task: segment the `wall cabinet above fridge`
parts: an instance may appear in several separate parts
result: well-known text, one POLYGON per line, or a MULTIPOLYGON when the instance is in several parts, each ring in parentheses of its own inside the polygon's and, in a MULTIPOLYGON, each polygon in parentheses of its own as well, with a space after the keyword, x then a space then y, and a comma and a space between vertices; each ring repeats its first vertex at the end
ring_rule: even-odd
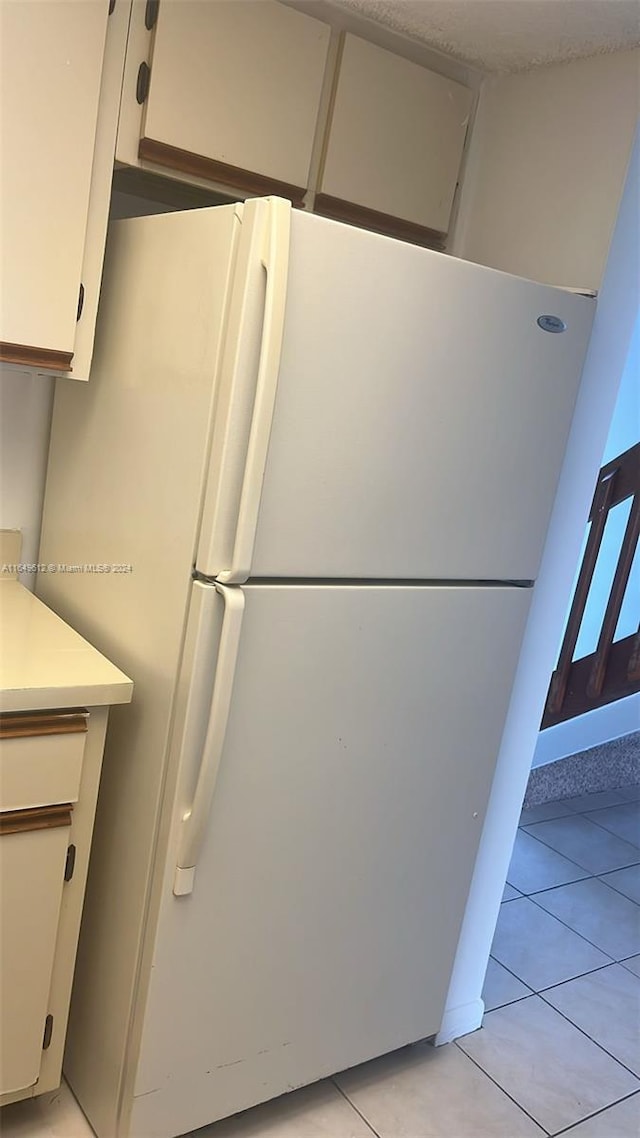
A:
POLYGON ((88 379, 104 249, 121 79, 128 22, 128 3, 122 3, 110 14, 110 0, 77 3, 72 0, 51 0, 47 3, 18 3, 1 0, 0 15, 2 28, 0 110, 3 170, 0 193, 0 220, 2 247, 2 290, 0 298, 0 361, 36 371, 50 371, 88 379))
POLYGON ((274 193, 310 210, 421 244, 442 248, 447 234, 474 92, 464 85, 308 14, 307 10, 274 0, 192 0, 148 2, 133 0, 116 156, 121 165, 208 187, 231 199, 274 193))
POLYGON ((268 193, 279 194, 300 205, 309 184, 311 159, 325 73, 331 28, 320 21, 274 0, 218 0, 214 3, 198 0, 184 0, 180 3, 134 4, 129 42, 117 158, 131 166, 145 161, 176 175, 205 180, 227 189, 231 197, 268 193))
MULTIPOLYGON (((0 219, 3 254, 2 295, 0 299, 0 362, 19 369, 89 379, 113 176, 155 177, 176 194, 175 208, 190 208, 195 187, 223 202, 264 195, 279 195, 306 209, 435 248, 444 246, 473 94, 471 89, 340 29, 329 7, 326 23, 301 6, 267 0, 48 0, 43 4, 0 0, 2 30, 0 108, 3 155, 0 219)), ((136 213, 145 212, 146 189, 136 213)))
POLYGON ((472 92, 468 88, 363 39, 347 33, 341 55, 334 103, 316 209, 319 213, 403 237, 420 244, 441 245, 447 233, 472 102, 472 92))

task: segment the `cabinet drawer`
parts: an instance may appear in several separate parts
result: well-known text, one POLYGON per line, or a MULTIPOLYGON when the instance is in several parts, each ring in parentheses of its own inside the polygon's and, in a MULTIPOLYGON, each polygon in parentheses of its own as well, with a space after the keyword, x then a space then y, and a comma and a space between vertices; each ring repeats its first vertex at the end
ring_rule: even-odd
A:
POLYGON ((58 803, 72 803, 78 798, 87 727, 88 713, 85 709, 62 713, 33 713, 0 715, 0 811, 18 810, 58 803))

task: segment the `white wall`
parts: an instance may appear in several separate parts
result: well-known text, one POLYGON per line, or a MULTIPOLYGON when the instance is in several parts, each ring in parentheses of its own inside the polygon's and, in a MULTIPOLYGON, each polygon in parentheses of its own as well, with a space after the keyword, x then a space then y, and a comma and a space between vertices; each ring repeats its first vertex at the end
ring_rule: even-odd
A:
POLYGON ((554 284, 594 288, 600 286, 625 176, 638 111, 640 53, 636 50, 610 54, 486 81, 482 90, 465 172, 465 179, 452 248, 454 254, 519 275, 554 284))
POLYGON ((602 460, 602 466, 628 449, 640 440, 640 310, 637 315, 635 329, 627 359, 602 460))
MULTIPOLYGON (((48 449, 53 390, 53 379, 1 368, 0 373, 0 528, 21 529, 23 534, 22 559, 26 563, 37 561, 48 449)), ((32 589, 35 581, 34 575, 22 575, 23 583, 32 589)))
POLYGON ((480 845, 438 1042, 443 1043, 480 1026, 483 1010, 481 990, 529 773, 548 685, 563 624, 593 490, 631 340, 640 299, 639 251, 640 247, 640 138, 636 140, 595 318, 594 326, 540 571, 533 598, 480 845))
MULTIPOLYGON (((546 729, 539 734, 532 766, 537 767, 618 738, 640 728, 640 692, 546 729)), ((591 584, 573 659, 579 659, 595 651, 631 506, 631 498, 612 509, 607 523, 591 584)), ((627 358, 601 463, 601 467, 640 441, 640 312, 637 312, 633 336, 627 358)), ((616 642, 635 633, 640 619, 640 545, 635 554, 614 638, 616 642)), ((587 526, 579 559, 581 564, 587 537, 587 526)), ((578 565, 571 594, 572 601, 578 574, 578 565)), ((612 338, 616 337, 616 329, 612 327, 612 338)))

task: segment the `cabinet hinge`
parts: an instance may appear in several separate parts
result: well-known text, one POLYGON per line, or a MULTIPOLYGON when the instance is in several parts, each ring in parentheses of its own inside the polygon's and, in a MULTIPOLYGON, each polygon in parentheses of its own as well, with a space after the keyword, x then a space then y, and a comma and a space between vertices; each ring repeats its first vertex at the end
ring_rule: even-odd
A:
POLYGON ((68 882, 72 879, 75 867, 76 853, 76 848, 75 844, 70 844, 67 851, 64 874, 64 881, 68 882))
POLYGON ((116 0, 109 0, 108 15, 108 17, 112 15, 115 9, 116 4, 116 0))
POLYGON ((42 1049, 45 1050, 50 1046, 53 1030, 53 1016, 49 1013, 46 1017, 44 1031, 42 1049))
POLYGON ((136 89, 136 99, 139 104, 143 104, 147 97, 149 91, 150 75, 150 68, 146 62, 142 62, 139 68, 136 89))
POLYGON ((81 283, 80 285, 77 309, 77 313, 76 322, 80 320, 82 314, 84 302, 85 292, 84 285, 81 283))
POLYGON ((145 11, 145 26, 148 30, 152 30, 156 23, 159 9, 159 0, 147 0, 145 11))

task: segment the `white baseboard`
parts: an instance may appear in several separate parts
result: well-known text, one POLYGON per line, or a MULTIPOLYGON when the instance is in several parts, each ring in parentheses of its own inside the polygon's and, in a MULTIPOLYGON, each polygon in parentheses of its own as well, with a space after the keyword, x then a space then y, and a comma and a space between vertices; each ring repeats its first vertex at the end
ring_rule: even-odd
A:
POLYGON ((440 1030, 435 1039, 435 1046, 446 1044, 481 1027, 484 1011, 484 1001, 479 998, 471 1002, 451 1008, 446 1008, 444 1014, 440 1030))
POLYGON ((531 768, 536 768, 613 740, 638 730, 640 723, 640 694, 637 693, 588 712, 583 715, 547 728, 539 734, 531 768))

